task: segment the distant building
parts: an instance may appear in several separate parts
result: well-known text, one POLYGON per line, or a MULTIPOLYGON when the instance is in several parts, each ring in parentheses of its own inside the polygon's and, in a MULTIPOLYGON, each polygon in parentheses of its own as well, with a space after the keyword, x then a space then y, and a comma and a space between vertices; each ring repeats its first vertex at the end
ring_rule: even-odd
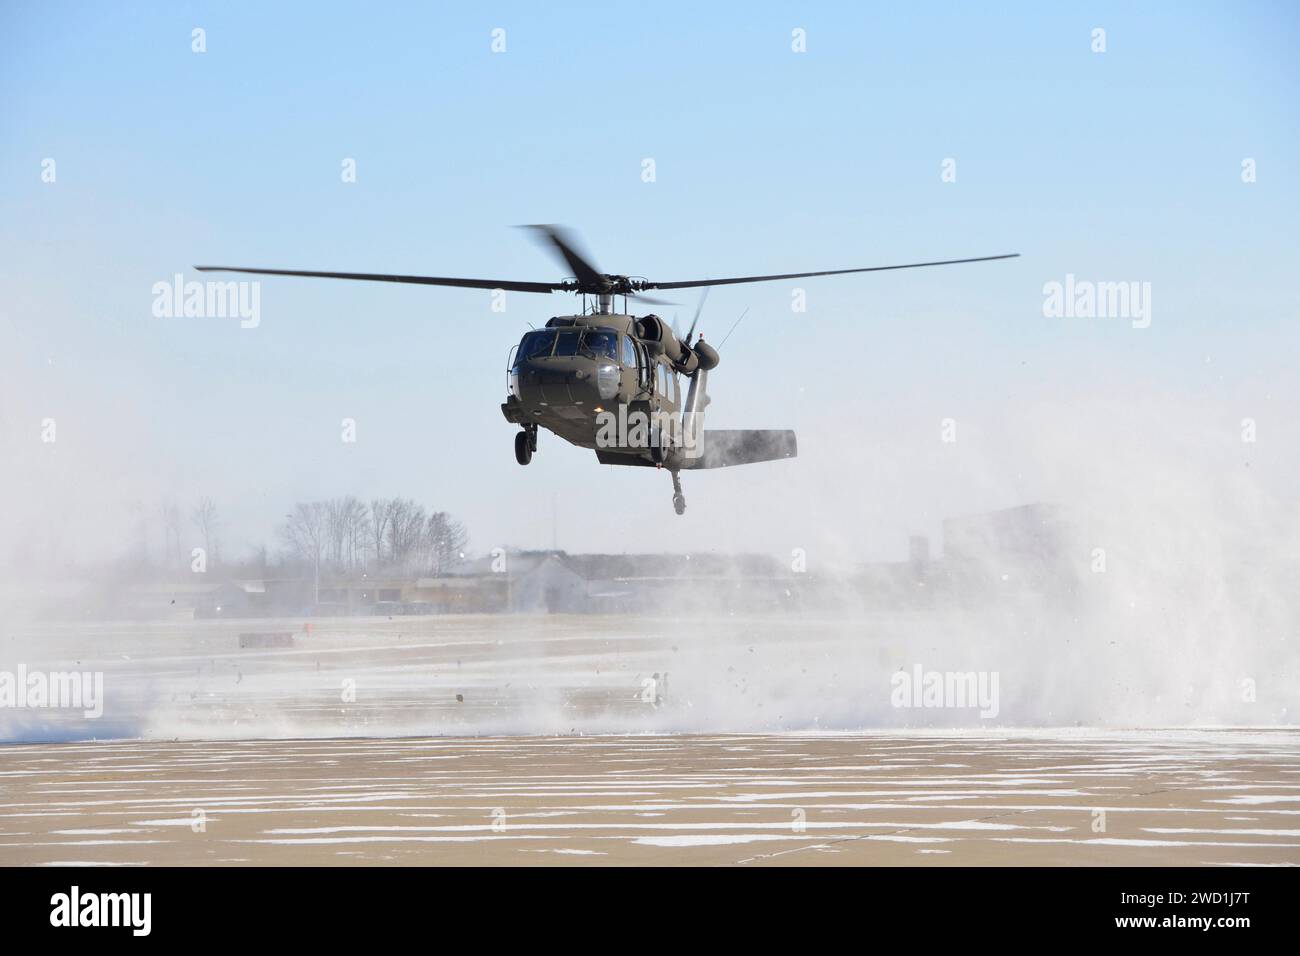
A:
POLYGON ((265 615, 269 609, 265 582, 258 580, 239 580, 196 574, 185 578, 136 584, 114 594, 110 602, 115 613, 138 619, 163 619, 186 620, 223 616, 242 617, 265 615))
POLYGON ((226 579, 203 573, 112 590, 108 612, 136 618, 178 618, 501 613, 625 613, 685 616, 774 611, 808 606, 823 610, 915 611, 946 605, 976 606, 993 601, 1045 598, 1059 602, 1077 593, 1082 564, 1088 557, 1069 513, 1048 503, 1031 505, 943 520, 943 555, 936 559, 926 536, 909 537, 906 560, 871 564, 844 575, 797 572, 775 557, 751 554, 572 554, 557 550, 511 550, 463 562, 444 575, 418 576, 387 573, 341 576, 330 574, 254 579, 226 579))
POLYGON ((699 608, 727 608, 766 607, 789 603, 796 588, 795 575, 784 571, 777 561, 763 556, 691 555, 568 554, 562 551, 517 551, 464 563, 442 578, 420 580, 427 598, 436 602, 437 589, 455 596, 457 602, 479 603, 479 609, 537 613, 686 612, 699 608))
POLYGON ((1067 510, 1056 505, 1037 503, 982 514, 946 519, 943 523, 943 569, 958 594, 967 599, 1004 594, 1031 594, 1061 598, 1076 591, 1083 554, 1074 521, 1067 510))
POLYGON ((857 576, 855 590, 865 608, 872 610, 908 610, 955 604, 970 607, 1006 600, 1046 598, 1059 602, 1067 599, 1077 591, 1081 561, 1085 557, 1072 515, 1061 507, 1041 503, 943 520, 943 556, 933 557, 927 537, 917 535, 909 537, 906 561, 873 563, 864 567, 857 576))

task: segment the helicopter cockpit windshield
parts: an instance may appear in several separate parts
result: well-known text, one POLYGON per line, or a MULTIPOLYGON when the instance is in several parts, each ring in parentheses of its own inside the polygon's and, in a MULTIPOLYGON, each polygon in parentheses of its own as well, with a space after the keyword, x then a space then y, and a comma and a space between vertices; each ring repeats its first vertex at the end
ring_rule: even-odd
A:
POLYGON ((517 354, 516 363, 534 359, 554 356, 571 357, 576 355, 618 362, 618 336, 616 332, 600 329, 574 329, 558 331, 539 330, 526 333, 522 339, 517 354))
POLYGON ((556 337, 556 332, 539 330, 526 333, 522 339, 517 354, 516 361, 520 362, 535 358, 550 356, 556 337))
POLYGON ((584 334, 580 348, 581 352, 600 359, 607 359, 618 362, 618 337, 616 333, 610 331, 595 329, 589 329, 584 334))
POLYGON ((559 331, 554 352, 555 356, 583 356, 589 358, 603 359, 618 362, 617 333, 599 329, 576 329, 559 331))

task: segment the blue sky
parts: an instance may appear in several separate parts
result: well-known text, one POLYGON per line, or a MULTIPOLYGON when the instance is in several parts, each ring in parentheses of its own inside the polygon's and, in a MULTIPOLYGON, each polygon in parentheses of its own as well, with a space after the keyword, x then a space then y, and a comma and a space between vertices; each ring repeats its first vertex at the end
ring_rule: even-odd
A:
POLYGON ((218 500, 229 550, 260 544, 294 499, 405 494, 464 516, 476 547, 549 544, 557 515, 562 547, 608 549, 712 548, 782 551, 812 543, 851 557, 900 554, 908 530, 932 531, 941 515, 1053 496, 1061 459, 1046 468, 1018 458, 1013 413, 1061 402, 1076 409, 1153 393, 1214 429, 1263 408, 1280 436, 1295 437, 1300 65, 1294 4, 1009 5, 992 14, 964 4, 468 5, 51 4, 25 3, 0 11, 0 307, 7 486, 26 497, 38 528, 72 506, 103 517, 165 498, 218 500), (549 280, 560 272, 514 225, 561 222, 578 228, 603 269, 672 280, 1020 252, 1015 262, 806 282, 808 312, 792 314, 790 282, 715 290, 702 323, 715 340, 748 308, 712 380, 712 425, 797 428, 799 461, 687 479, 690 512, 674 525, 667 475, 597 467, 591 454, 548 439, 527 471, 512 462, 511 428, 500 416, 506 353, 528 325, 570 310, 572 298, 512 296, 498 315, 485 293, 289 279, 263 281, 258 329, 222 319, 154 319, 150 287, 199 262, 549 280), (1152 283, 1153 325, 1044 319, 1042 285, 1065 276, 1152 283), (951 414, 977 439, 946 460, 932 446, 938 420, 951 414), (59 421, 57 449, 37 441, 44 417, 59 421), (358 443, 339 442, 341 418, 358 420, 358 443), (791 52, 792 29, 806 29, 807 53, 791 52), (205 29, 207 53, 191 52, 192 28, 205 29), (1090 51, 1093 28, 1106 29, 1106 53, 1090 51), (1240 181, 1245 157, 1257 161, 1258 182, 1240 181), (357 182, 341 182, 343 159, 357 160, 357 182), (491 53, 492 29, 505 29, 506 53, 491 53), (957 182, 940 182, 944 159, 956 159, 957 182), (41 182, 43 159, 57 161, 56 183, 41 182), (655 159, 656 182, 641 181, 642 159, 655 159))

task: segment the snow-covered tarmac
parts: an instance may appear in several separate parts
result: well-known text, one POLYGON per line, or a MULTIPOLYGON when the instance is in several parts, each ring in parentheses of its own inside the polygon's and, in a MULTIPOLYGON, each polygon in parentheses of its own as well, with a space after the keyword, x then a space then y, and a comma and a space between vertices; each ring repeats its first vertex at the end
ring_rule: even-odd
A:
POLYGON ((96 720, 69 708, 0 710, 0 864, 867 864, 1300 865, 1300 732, 1291 730, 1085 729, 1074 724, 1170 726, 1179 720, 1276 723, 1295 697, 1284 677, 1260 669, 1258 702, 1241 702, 1236 672, 1186 654, 1142 670, 1134 665, 1150 647, 1106 638, 1083 652, 1065 638, 1008 629, 998 618, 886 615, 850 620, 806 615, 698 620, 623 617, 460 617, 253 621, 12 625, 1 644, 0 670, 75 670, 103 674, 104 715, 96 720), (915 665, 999 673, 998 717, 983 719, 976 708, 899 708, 891 698, 891 675, 915 665), (240 634, 292 634, 288 647, 241 647, 240 634))
POLYGON ((988 734, 638 735, 557 738, 385 739, 79 743, 8 747, 0 773, 0 864, 255 864, 792 864, 1300 865, 1300 735, 1288 732, 1177 732, 988 734))

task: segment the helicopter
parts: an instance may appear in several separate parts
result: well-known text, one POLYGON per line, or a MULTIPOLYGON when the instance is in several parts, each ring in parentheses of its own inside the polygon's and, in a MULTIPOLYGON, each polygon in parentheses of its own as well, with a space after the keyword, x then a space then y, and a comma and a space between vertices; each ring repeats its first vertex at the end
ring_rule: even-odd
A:
POLYGON ((794 431, 774 429, 704 429, 708 374, 720 364, 719 351, 695 333, 708 289, 717 286, 993 261, 1018 257, 1018 253, 860 268, 670 282, 600 272, 569 231, 554 225, 525 226, 570 270, 569 278, 550 282, 313 271, 224 266, 195 266, 198 271, 388 282, 531 293, 570 292, 582 296, 580 313, 551 317, 544 327, 525 333, 508 358, 508 394, 500 409, 508 422, 520 426, 513 443, 518 464, 528 465, 537 449, 542 428, 577 446, 592 449, 601 464, 666 468, 672 477, 674 510, 681 516, 687 507, 680 479, 681 470, 711 469, 792 458, 798 454, 794 431), (647 291, 703 289, 693 321, 685 337, 655 312, 635 316, 629 306, 674 304, 644 295, 647 291))

